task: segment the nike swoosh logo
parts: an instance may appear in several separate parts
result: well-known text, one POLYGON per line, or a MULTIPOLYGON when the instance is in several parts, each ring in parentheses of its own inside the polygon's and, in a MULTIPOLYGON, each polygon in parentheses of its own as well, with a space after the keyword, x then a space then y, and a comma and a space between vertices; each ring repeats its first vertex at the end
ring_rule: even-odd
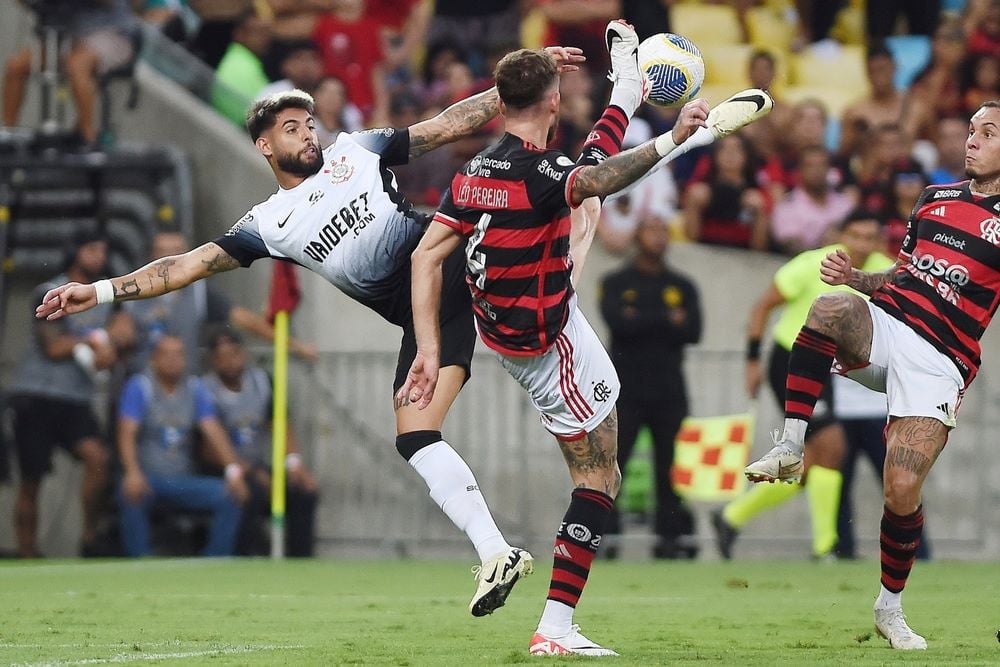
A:
POLYGON ((748 95, 746 96, 733 97, 728 101, 735 102, 742 101, 755 103, 757 107, 756 111, 760 111, 765 106, 766 102, 765 98, 761 95, 748 95))
POLYGON ((494 569, 489 578, 484 578, 485 583, 493 583, 496 579, 497 574, 499 569, 499 563, 494 569))
POLYGON ((278 228, 283 228, 290 218, 293 213, 294 213, 294 208, 282 222, 278 223, 278 228))

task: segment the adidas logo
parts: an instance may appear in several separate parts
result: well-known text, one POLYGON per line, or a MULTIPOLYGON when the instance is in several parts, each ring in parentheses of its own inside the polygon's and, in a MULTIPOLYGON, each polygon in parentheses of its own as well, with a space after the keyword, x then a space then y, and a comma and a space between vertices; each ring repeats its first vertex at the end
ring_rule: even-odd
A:
POLYGON ((939 217, 944 217, 946 214, 946 210, 945 206, 938 206, 930 211, 927 215, 931 215, 939 217))
POLYGON ((950 405, 946 404, 942 404, 935 407, 946 415, 946 416, 951 417, 952 415, 952 410, 950 405))
POLYGON ((554 548, 554 555, 562 557, 568 559, 572 559, 571 553, 568 549, 565 544, 556 544, 554 548))

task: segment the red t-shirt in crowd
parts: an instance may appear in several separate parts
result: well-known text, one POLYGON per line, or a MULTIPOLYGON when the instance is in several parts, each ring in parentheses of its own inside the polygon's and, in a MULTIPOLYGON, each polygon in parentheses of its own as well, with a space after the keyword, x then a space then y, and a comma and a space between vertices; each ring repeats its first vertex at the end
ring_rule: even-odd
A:
POLYGON ((398 31, 402 29, 414 6, 418 4, 423 0, 367 0, 366 4, 365 15, 376 20, 381 25, 398 31))
POLYGON ((374 88, 372 82, 372 71, 383 59, 380 35, 380 23, 367 15, 354 22, 345 22, 333 14, 326 14, 318 18, 314 32, 314 38, 320 50, 325 73, 336 76, 344 82, 349 100, 368 116, 374 106, 374 88))

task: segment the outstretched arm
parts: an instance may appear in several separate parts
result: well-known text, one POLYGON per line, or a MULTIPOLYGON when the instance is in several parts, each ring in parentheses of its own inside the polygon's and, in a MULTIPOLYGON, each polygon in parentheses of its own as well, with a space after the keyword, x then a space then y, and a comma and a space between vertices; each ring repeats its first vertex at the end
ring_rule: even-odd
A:
MULTIPOLYGON (((215 243, 209 242, 184 254, 161 258, 127 275, 109 280, 113 301, 119 301, 152 298, 184 287, 191 283, 214 274, 238 268, 240 263, 215 243)), ((66 283, 47 292, 42 302, 36 309, 36 317, 51 320, 90 309, 98 304, 97 284, 66 283)))
POLYGON ((440 352, 439 312, 442 287, 442 267, 445 260, 462 241, 462 236, 441 222, 432 222, 412 256, 411 271, 412 310, 417 352, 403 387, 397 393, 395 403, 397 407, 413 402, 422 410, 432 401, 438 375, 440 352))
POLYGON ((671 132, 641 145, 613 156, 597 165, 585 166, 576 171, 570 193, 570 203, 576 207, 587 198, 593 196, 605 197, 621 190, 644 175, 674 149, 685 141, 700 127, 705 127, 709 110, 708 103, 700 99, 685 104, 671 132))
MULTIPOLYGON (((460 101, 450 106, 432 118, 415 124, 409 127, 410 141, 409 156, 411 160, 445 144, 453 142, 480 129, 499 113, 499 98, 497 90, 494 86, 486 91, 460 101)), ((553 46, 545 49, 556 61, 560 73, 578 70, 578 63, 584 62, 585 58, 579 48, 553 46)))

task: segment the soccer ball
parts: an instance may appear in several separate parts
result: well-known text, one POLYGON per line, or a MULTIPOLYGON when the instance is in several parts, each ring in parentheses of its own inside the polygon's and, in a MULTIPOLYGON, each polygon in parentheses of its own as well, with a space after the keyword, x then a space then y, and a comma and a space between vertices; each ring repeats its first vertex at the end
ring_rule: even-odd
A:
POLYGON ((650 84, 650 92, 647 101, 656 106, 671 107, 682 105, 694 97, 703 85, 705 74, 705 65, 700 51, 696 45, 685 37, 670 33, 659 33, 649 37, 640 44, 638 50, 638 64, 650 84))

